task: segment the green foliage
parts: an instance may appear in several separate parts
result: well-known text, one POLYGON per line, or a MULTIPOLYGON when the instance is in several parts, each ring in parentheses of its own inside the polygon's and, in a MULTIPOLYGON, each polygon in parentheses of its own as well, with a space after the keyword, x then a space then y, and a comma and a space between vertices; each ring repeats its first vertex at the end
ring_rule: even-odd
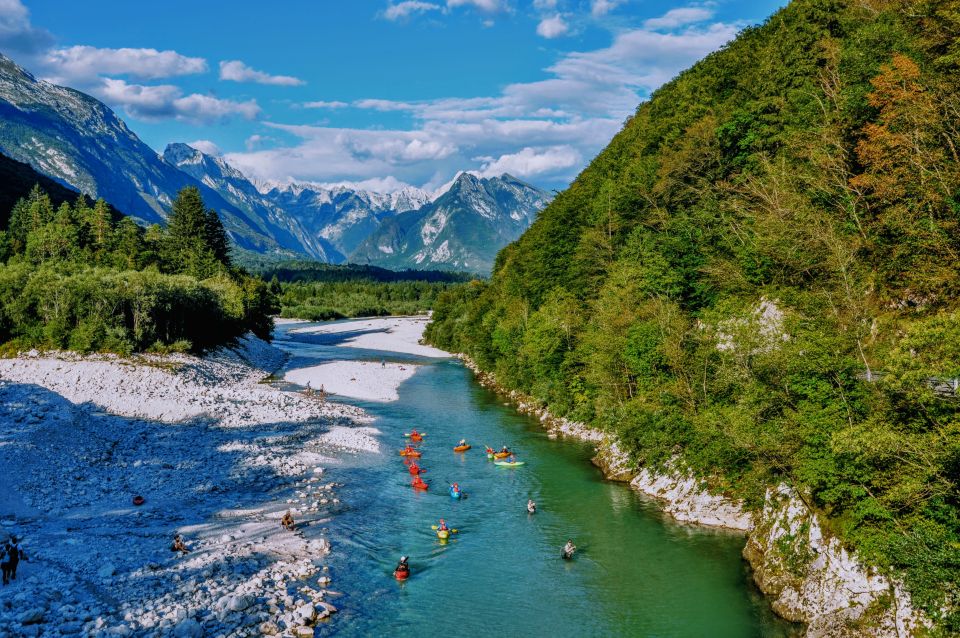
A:
POLYGON ((269 339, 272 326, 271 316, 280 310, 274 293, 266 283, 232 267, 227 252, 227 237, 215 214, 205 208, 196 189, 184 189, 174 206, 169 231, 156 226, 143 232, 128 216, 115 222, 111 210, 102 200, 91 205, 83 196, 54 210, 50 198, 37 187, 14 205, 8 229, 0 239, 0 342, 14 346, 112 352, 201 350, 225 343, 249 331, 269 339))
POLYGON ((902 575, 915 599, 947 632, 960 626, 955 610, 960 571, 960 407, 946 381, 960 376, 960 232, 960 68, 956 41, 957 3, 829 0, 796 0, 760 27, 749 30, 657 91, 567 190, 557 196, 522 238, 499 253, 492 281, 453 288, 439 296, 426 339, 447 350, 465 352, 503 383, 537 398, 555 411, 615 432, 637 460, 656 466, 678 456, 688 467, 755 507, 761 506, 767 487, 786 481, 802 490, 839 537, 878 567, 902 575))
POLYGON ((304 283, 303 282, 281 283, 277 279, 275 286, 280 289, 281 316, 318 321, 351 317, 422 314, 432 308, 438 295, 453 284, 410 281, 382 282, 358 279, 341 281, 304 283))

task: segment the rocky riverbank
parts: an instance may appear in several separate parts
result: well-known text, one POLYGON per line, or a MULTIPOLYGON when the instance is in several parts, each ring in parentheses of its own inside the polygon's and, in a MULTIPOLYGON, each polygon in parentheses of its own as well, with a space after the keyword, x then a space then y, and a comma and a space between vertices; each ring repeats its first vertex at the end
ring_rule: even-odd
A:
POLYGON ((206 356, 81 357, 70 353, 31 353, 0 361, 0 535, 17 534, 30 560, 20 566, 17 580, 0 591, 0 634, 18 636, 206 636, 313 635, 313 627, 336 610, 324 559, 331 548, 324 524, 341 509, 337 483, 328 476, 334 453, 378 450, 377 434, 361 410, 285 391, 261 382, 285 361, 285 353, 253 337, 206 356), (289 509, 298 523, 295 532, 282 529, 278 520, 289 509), (184 555, 170 550, 174 534, 182 534, 190 551, 184 555), (132 504, 134 495, 145 497, 142 506, 132 504))
POLYGON ((930 623, 911 603, 909 595, 900 583, 862 563, 836 539, 825 535, 818 514, 808 507, 796 491, 786 486, 769 490, 764 508, 758 512, 747 511, 742 504, 723 495, 710 493, 706 484, 681 468, 678 461, 662 473, 636 465, 621 448, 615 438, 583 424, 556 417, 534 399, 516 391, 503 388, 492 374, 483 371, 468 357, 461 354, 461 358, 481 385, 508 398, 520 412, 537 418, 553 436, 570 436, 595 443, 598 447, 593 461, 608 479, 630 483, 631 487, 658 501, 664 510, 679 522, 734 530, 746 534, 746 544, 742 554, 752 567, 755 582, 771 599, 774 611, 786 619, 806 624, 806 635, 812 638, 858 637, 901 638, 918 635, 930 623))

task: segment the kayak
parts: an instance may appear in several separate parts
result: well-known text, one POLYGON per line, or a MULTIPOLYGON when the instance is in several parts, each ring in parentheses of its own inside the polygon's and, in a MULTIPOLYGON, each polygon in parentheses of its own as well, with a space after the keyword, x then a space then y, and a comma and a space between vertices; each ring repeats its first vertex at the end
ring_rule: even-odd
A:
POLYGON ((526 463, 522 461, 509 462, 503 461, 496 461, 495 465, 503 467, 517 467, 522 466, 526 463))
POLYGON ((446 540, 449 538, 450 532, 449 530, 442 530, 438 529, 436 532, 439 539, 442 540, 446 540))
POLYGON ((409 570, 394 570, 394 577, 398 580, 405 580, 409 578, 410 572, 409 570))
POLYGON ((399 454, 402 456, 412 457, 416 457, 418 458, 422 456, 421 452, 414 450, 409 451, 405 450, 400 450, 399 454))
POLYGON ((423 472, 422 468, 414 464, 414 465, 409 466, 408 470, 410 474, 415 476, 418 475, 423 472))
POLYGON ((494 459, 500 459, 508 457, 513 453, 510 452, 501 452, 497 453, 494 453, 493 456, 494 459))
POLYGON ((459 452, 463 452, 468 450, 472 448, 471 447, 468 443, 467 445, 463 445, 455 446, 452 451, 459 452))
POLYGON ((458 499, 460 499, 462 495, 462 491, 450 489, 449 491, 451 498, 458 499))
POLYGON ((415 439, 422 438, 426 433, 419 432, 415 434, 411 433, 404 433, 403 436, 409 438, 413 438, 415 439))
POLYGON ((488 460, 493 460, 494 458, 494 454, 492 453, 488 453, 487 456, 488 460))
POLYGON ((133 497, 132 501, 135 506, 139 506, 145 503, 145 498, 139 495, 137 495, 133 497))
POLYGON ((427 490, 429 485, 424 482, 421 483, 411 483, 412 487, 415 489, 423 490, 427 490))

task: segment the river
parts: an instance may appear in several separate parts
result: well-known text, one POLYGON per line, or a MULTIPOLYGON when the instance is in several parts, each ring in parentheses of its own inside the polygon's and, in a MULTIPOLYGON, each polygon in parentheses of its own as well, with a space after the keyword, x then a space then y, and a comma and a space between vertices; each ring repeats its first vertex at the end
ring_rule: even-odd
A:
POLYGON ((551 439, 536 421, 516 412, 496 395, 478 385, 460 361, 419 357, 337 346, 343 336, 290 334, 291 326, 279 326, 276 342, 292 354, 289 369, 348 359, 418 363, 424 366, 400 387, 398 401, 383 403, 345 400, 369 411, 381 432, 382 454, 349 455, 324 476, 345 485, 340 491, 344 509, 326 524, 335 548, 328 561, 340 611, 316 635, 375 636, 415 633, 478 636, 493 633, 541 636, 634 636, 728 638, 797 636, 800 629, 777 618, 751 581, 748 567, 740 555, 743 536, 676 524, 664 516, 655 505, 623 484, 607 482, 589 462, 591 446, 576 441, 551 439), (422 462, 430 488, 426 493, 411 490, 409 473, 396 451, 404 445, 403 433, 415 427, 425 432, 422 462), (483 446, 509 446, 526 465, 516 468, 496 467, 483 454, 483 446), (413 576, 404 584, 393 580, 392 569, 401 553, 409 556, 413 576), (430 526, 443 517, 459 533, 442 545, 430 526), (560 559, 560 548, 569 537, 580 548, 573 562, 560 559), (446 490, 451 482, 459 482, 466 498, 454 501, 446 490), (461 455, 451 449, 463 437, 474 447, 461 455), (529 516, 524 508, 529 497, 538 503, 538 513, 529 516))

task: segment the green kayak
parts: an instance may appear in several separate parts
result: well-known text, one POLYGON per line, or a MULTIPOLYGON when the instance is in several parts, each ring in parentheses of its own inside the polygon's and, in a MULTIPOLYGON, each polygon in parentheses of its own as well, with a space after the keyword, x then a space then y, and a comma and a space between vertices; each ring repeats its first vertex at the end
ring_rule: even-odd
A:
POLYGON ((521 466, 526 463, 522 461, 511 462, 501 461, 495 461, 495 465, 499 466, 508 467, 516 467, 521 466))

